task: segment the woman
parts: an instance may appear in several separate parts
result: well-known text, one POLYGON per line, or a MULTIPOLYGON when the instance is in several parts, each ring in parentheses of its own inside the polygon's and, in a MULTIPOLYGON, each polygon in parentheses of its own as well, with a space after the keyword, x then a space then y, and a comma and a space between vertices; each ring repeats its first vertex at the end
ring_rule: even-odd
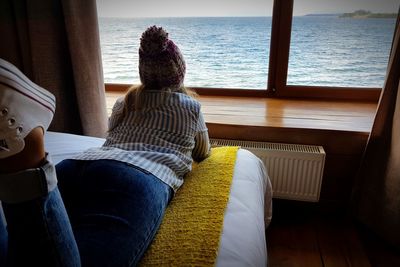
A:
POLYGON ((169 201, 182 184, 184 175, 190 171, 193 160, 201 160, 208 156, 210 149, 207 129, 200 109, 200 105, 183 86, 185 71, 185 62, 179 49, 162 28, 152 26, 142 34, 139 52, 139 72, 142 85, 130 89, 124 99, 117 100, 110 118, 108 135, 103 147, 90 149, 71 159, 65 160, 54 167, 49 156, 44 152, 43 135, 51 121, 55 105, 54 97, 50 93, 34 84, 12 65, 4 60, 0 60, 0 194, 8 226, 8 236, 0 230, 3 250, 0 254, 6 254, 7 264, 13 266, 132 266, 137 264, 154 237, 169 201), (8 239, 8 251, 5 243, 8 239))

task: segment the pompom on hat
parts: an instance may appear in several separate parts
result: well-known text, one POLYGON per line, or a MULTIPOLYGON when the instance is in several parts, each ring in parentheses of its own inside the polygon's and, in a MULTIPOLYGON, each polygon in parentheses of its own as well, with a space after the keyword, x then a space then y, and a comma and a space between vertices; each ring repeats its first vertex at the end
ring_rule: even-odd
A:
POLYGON ((172 40, 168 39, 168 33, 161 27, 154 26, 150 27, 142 34, 139 51, 139 73, 142 84, 151 88, 157 89, 169 87, 170 88, 179 88, 183 85, 186 68, 184 59, 179 49, 172 40))

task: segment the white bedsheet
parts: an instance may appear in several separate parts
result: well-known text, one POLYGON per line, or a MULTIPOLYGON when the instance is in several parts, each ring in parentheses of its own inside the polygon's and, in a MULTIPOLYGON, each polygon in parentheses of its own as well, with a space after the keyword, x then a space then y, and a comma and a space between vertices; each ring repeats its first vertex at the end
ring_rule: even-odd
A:
MULTIPOLYGON (((224 217, 224 222, 218 256, 216 265, 221 267, 248 266, 267 266, 267 254, 265 234, 265 229, 268 225, 271 219, 272 213, 272 192, 271 185, 263 164, 256 156, 247 150, 239 149, 235 167, 233 180, 228 205, 224 217)), ((45 138, 45 147, 50 154, 55 164, 62 160, 91 147, 101 146, 105 139, 52 132, 47 132, 45 138)))

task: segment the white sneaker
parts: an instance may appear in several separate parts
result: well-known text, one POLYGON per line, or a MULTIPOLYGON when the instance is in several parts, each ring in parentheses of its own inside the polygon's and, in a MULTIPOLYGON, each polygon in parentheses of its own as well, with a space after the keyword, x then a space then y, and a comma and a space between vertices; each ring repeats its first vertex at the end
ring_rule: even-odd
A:
POLYGON ((20 71, 15 66, 0 58, 0 159, 12 156, 22 151, 25 145, 24 139, 35 127, 42 127, 45 133, 52 120, 55 110, 55 97, 51 93, 32 82, 20 71))

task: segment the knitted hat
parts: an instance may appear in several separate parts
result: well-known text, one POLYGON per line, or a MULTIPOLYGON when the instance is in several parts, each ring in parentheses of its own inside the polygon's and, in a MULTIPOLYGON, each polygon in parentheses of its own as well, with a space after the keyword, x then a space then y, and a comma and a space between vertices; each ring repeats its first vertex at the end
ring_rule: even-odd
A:
POLYGON ((186 68, 184 59, 178 47, 174 43, 173 41, 168 39, 168 33, 164 31, 164 28, 153 26, 147 29, 142 35, 139 51, 139 73, 142 84, 149 87, 157 88, 157 89, 166 87, 175 88, 180 88, 183 84, 186 68))

